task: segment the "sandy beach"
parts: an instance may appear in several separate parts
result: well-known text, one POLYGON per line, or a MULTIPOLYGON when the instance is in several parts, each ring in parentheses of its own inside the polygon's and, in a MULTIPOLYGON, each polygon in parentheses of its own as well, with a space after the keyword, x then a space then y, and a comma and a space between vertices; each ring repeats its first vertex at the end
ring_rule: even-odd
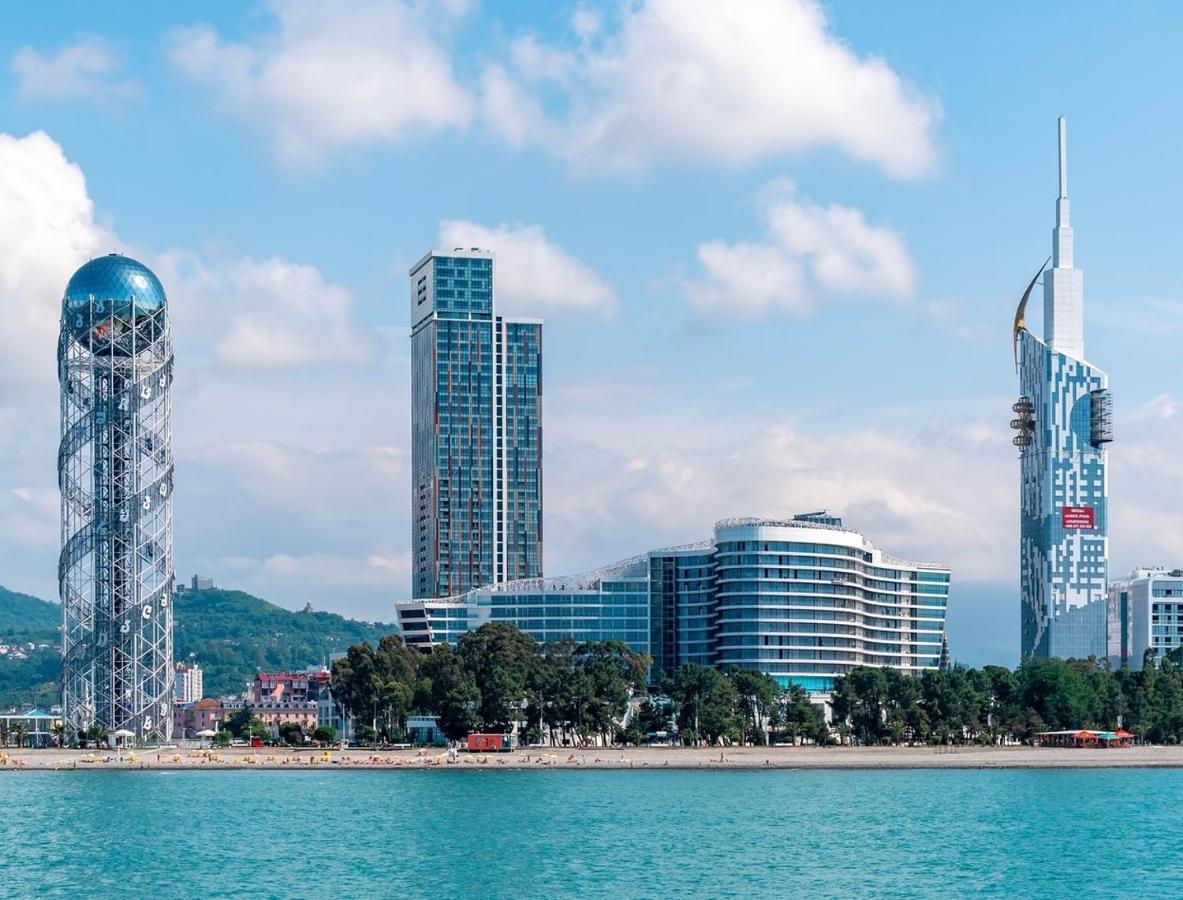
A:
POLYGON ((1018 747, 974 748, 826 748, 800 747, 766 748, 695 748, 557 749, 535 748, 502 754, 459 753, 450 760, 447 752, 439 749, 383 751, 361 749, 293 751, 279 748, 208 750, 157 750, 128 752, 63 750, 0 750, 0 772, 63 770, 290 770, 591 769, 617 770, 658 769, 902 769, 971 768, 978 769, 1183 767, 1183 747, 1148 746, 1108 750, 1018 747))

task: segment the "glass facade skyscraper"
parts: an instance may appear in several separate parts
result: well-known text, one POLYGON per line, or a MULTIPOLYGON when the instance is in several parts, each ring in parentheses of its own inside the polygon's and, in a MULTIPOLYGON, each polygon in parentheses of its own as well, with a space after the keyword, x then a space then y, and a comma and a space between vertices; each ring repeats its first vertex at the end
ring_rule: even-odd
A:
POLYGON ((951 573, 944 566, 904 561, 884 553, 858 532, 845 528, 836 516, 807 514, 790 520, 732 519, 717 523, 713 540, 664 549, 582 576, 526 580, 473 591, 458 597, 396 604, 399 625, 407 644, 427 650, 439 643, 454 643, 462 633, 490 621, 508 621, 540 640, 571 638, 576 641, 618 639, 653 657, 653 679, 688 663, 754 669, 819 694, 830 691, 836 679, 859 665, 890 667, 912 674, 940 665, 951 573))
POLYGON ((1016 316, 1014 334, 1016 361, 1020 373, 1021 396, 1013 407, 1018 416, 1012 422, 1021 456, 1020 541, 1021 622, 1023 657, 1102 657, 1106 651, 1105 635, 1108 540, 1107 445, 1112 439, 1112 408, 1107 375, 1084 359, 1082 271, 1074 267, 1073 236, 1069 213, 1065 122, 1059 119, 1060 182, 1051 269, 1044 272, 1044 339, 1034 336, 1025 326, 1026 303, 1034 282, 1027 289, 1016 316))
POLYGON ((542 438, 541 321, 498 317, 494 304, 494 256, 486 251, 458 249, 448 254, 429 253, 410 270, 410 291, 412 334, 412 595, 417 598, 448 596, 508 580, 537 577, 542 573, 542 438))

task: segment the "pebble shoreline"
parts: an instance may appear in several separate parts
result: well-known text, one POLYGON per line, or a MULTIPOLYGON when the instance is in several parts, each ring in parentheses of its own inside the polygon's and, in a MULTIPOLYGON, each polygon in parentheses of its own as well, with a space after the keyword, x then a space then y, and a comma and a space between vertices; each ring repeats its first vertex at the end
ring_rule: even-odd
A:
POLYGON ((1183 768, 1183 747, 1147 746, 1107 750, 1021 747, 967 748, 899 747, 823 748, 808 747, 684 748, 530 748, 502 754, 480 753, 449 754, 439 749, 385 751, 364 749, 291 751, 275 748, 199 751, 171 749, 127 752, 62 750, 0 750, 0 772, 144 770, 191 771, 331 770, 504 770, 549 769, 583 770, 692 769, 742 770, 761 769, 884 769, 1183 768))

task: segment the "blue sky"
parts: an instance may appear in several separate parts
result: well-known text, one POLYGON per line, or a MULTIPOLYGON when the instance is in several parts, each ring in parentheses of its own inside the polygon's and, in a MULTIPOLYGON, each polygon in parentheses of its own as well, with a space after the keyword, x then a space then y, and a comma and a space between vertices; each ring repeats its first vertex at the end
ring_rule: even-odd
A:
POLYGON ((1017 659, 1017 463, 1007 427, 1016 386, 1008 330, 1018 292, 1049 251, 1056 184, 1055 116, 1067 115, 1077 262, 1085 271, 1087 356, 1111 374, 1119 436, 1111 451, 1112 572, 1143 564, 1183 564, 1183 468, 1177 461, 1180 384, 1170 353, 1183 321, 1175 222, 1182 187, 1173 175, 1183 124, 1171 114, 1181 67, 1173 43, 1183 13, 1167 4, 971 8, 954 4, 815 4, 801 1, 411 4, 370 0, 177 6, 125 3, 118 16, 84 3, 0 9, 0 310, 22 336, 0 369, 0 584, 52 597, 57 548, 55 332, 60 293, 73 268, 92 254, 119 248, 154 266, 169 292, 178 344, 176 558, 179 575, 198 570, 281 603, 384 619, 409 586, 407 266, 432 246, 477 240, 498 253, 498 298, 512 311, 545 317, 546 571, 559 574, 708 534, 715 518, 829 507, 892 552, 953 567, 952 652, 969 663, 1017 659))

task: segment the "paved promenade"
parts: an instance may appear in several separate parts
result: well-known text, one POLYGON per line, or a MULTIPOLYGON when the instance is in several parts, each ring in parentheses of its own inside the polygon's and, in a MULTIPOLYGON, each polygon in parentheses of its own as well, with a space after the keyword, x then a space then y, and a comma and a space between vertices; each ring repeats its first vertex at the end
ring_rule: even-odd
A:
POLYGON ((584 750, 534 748, 503 754, 450 753, 440 750, 288 750, 272 748, 189 751, 172 749, 130 752, 59 750, 0 750, 0 771, 146 769, 184 770, 347 769, 649 769, 769 769, 1081 768, 1183 767, 1183 747, 1154 747, 1104 750, 1018 747, 988 748, 791 748, 595 748, 584 750))

